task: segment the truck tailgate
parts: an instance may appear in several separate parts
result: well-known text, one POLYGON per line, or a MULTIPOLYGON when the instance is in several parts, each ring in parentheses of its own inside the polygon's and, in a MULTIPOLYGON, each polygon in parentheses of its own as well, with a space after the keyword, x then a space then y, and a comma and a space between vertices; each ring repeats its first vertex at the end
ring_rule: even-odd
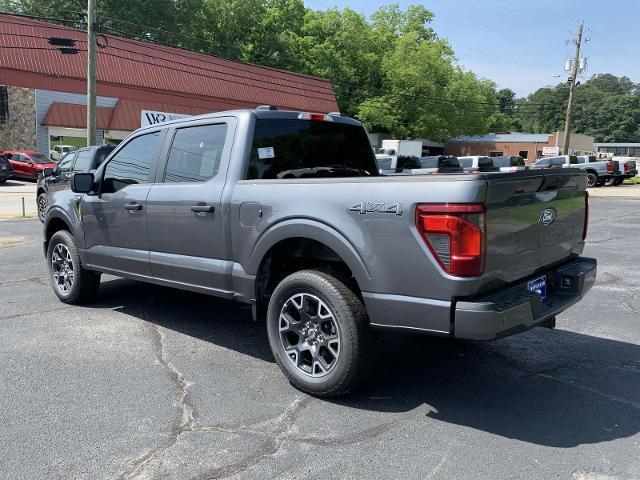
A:
POLYGON ((483 291, 539 273, 544 273, 544 268, 580 254, 584 246, 583 234, 585 215, 586 175, 577 169, 552 169, 548 170, 534 170, 499 176, 487 175, 487 209, 485 279, 483 291))

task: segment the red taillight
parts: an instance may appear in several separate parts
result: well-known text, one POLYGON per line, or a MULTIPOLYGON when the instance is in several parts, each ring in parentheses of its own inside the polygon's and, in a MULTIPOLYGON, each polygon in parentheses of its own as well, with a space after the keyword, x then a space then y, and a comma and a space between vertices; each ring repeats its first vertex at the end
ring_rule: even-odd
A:
POLYGON ((613 163, 614 162, 610 161, 608 162, 607 163, 607 171, 609 172, 613 172, 613 163))
POLYGON ((455 276, 477 276, 482 274, 484 269, 485 245, 485 228, 486 206, 477 204, 423 204, 416 207, 416 226, 427 246, 445 272, 455 276))
POLYGON ((628 163, 624 163, 624 171, 627 172, 629 171, 629 165, 628 163))
POLYGON ((585 190, 585 210, 584 219, 583 232, 582 237, 583 241, 586 239, 588 227, 589 211, 589 192, 585 190))

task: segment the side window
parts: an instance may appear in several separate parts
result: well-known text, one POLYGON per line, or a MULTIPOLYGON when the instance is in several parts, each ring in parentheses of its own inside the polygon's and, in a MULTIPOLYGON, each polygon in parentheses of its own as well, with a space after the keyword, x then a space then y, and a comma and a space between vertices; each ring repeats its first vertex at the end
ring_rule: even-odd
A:
POLYGON ((164 182, 203 182, 215 176, 218 172, 227 130, 227 124, 213 124, 180 128, 176 130, 172 145, 170 150, 164 177, 164 182))
POLYGON ((550 164, 550 160, 548 159, 542 159, 544 160, 540 160, 537 162, 536 163, 537 166, 548 166, 550 164))
POLYGON ((73 168, 74 161, 77 153, 70 153, 63 157, 56 169, 56 173, 59 174, 63 173, 68 172, 73 168))
POLYGON ((478 162, 478 166, 481 167, 493 167, 494 165, 494 163, 492 159, 488 157, 480 157, 478 162))
POLYGON ((577 156, 573 156, 573 155, 569 157, 569 163, 572 164, 578 164, 579 162, 577 156))
POLYGON ((81 172, 85 172, 89 170, 91 160, 92 156, 91 150, 80 150, 77 154, 76 162, 73 168, 76 171, 81 172))
POLYGON ((106 166, 104 173, 102 188, 102 193, 114 193, 131 184, 147 183, 149 180, 149 175, 151 166, 160 146, 161 131, 141 135, 132 139, 112 157, 106 166))
POLYGON ((473 165, 473 159, 466 158, 464 159, 459 159, 459 163, 461 167, 466 168, 471 168, 473 165))

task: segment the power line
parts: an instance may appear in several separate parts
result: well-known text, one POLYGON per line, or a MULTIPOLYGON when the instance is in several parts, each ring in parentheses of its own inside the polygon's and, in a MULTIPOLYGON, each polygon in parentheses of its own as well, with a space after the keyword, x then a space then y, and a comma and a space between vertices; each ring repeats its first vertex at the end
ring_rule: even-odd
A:
MULTIPOLYGON (((124 20, 116 19, 112 17, 105 16, 105 18, 135 26, 137 26, 141 28, 145 28, 185 38, 189 38, 193 39, 196 37, 187 36, 178 33, 165 30, 124 20)), ((117 38, 117 40, 133 43, 142 43, 148 48, 154 49, 151 43, 147 41, 143 42, 132 40, 124 38, 117 38)), ((295 88, 309 92, 320 94, 327 94, 331 95, 333 93, 328 90, 326 92, 322 92, 315 90, 309 90, 308 88, 290 87, 295 88)), ((470 49, 475 50, 486 55, 493 56, 499 58, 504 58, 497 55, 493 54, 471 47, 464 47, 470 49)), ((182 65, 187 66, 191 68, 202 68, 203 70, 215 72, 212 70, 206 69, 199 67, 182 63, 182 65)), ((333 81, 332 83, 335 85, 346 86, 352 86, 348 84, 333 81)), ((540 67, 533 65, 521 64, 524 66, 535 68, 538 68, 546 70, 544 67, 540 67)), ((177 48, 182 49, 182 47, 170 44, 163 44, 168 47, 173 48, 177 48)), ((192 60, 200 61, 199 59, 195 59, 191 56, 178 54, 179 55, 192 60)), ((264 77, 275 79, 282 81, 282 79, 266 75, 261 75, 264 77)), ((232 48, 240 48, 235 46, 222 44, 223 45, 232 48)), ((146 55, 140 52, 128 52, 140 55, 146 55)), ((440 99, 441 101, 450 102, 452 100, 445 99, 440 99)), ((164 53, 170 53, 163 50, 155 48, 155 49, 163 52, 164 53)), ((273 82, 268 83, 273 83, 279 86, 283 86, 279 83, 273 82)), ((127 35, 123 32, 115 31, 122 35, 127 35)), ((240 71, 247 72, 246 70, 242 69, 235 69, 240 71)), ((230 66, 224 64, 225 68, 229 68, 230 66)), ((286 72, 295 75, 299 75, 292 72, 286 72)), ((148 57, 153 58, 158 58, 154 57, 147 55, 148 57)), ((272 68, 268 67, 260 66, 263 68, 272 68)), ((192 52, 192 51, 187 49, 184 50, 192 52)), ((120 49, 126 52, 126 49, 120 49)), ((234 61, 236 60, 231 59, 227 60, 234 61)), ((259 81, 264 82, 261 78, 259 81)), ((199 52, 193 52, 194 53, 201 53, 199 52)), ((175 54, 172 51, 171 54, 175 54)), ((83 13, 81 12, 75 12, 78 13, 83 13)))
MULTIPOLYGON (((400 93, 396 93, 395 95, 407 98, 434 103, 435 102, 446 102, 457 106, 461 104, 467 104, 493 106, 501 106, 496 102, 485 102, 469 100, 460 100, 441 98, 431 96, 400 93)), ((193 72, 164 66, 153 63, 148 64, 157 66, 184 73, 196 74, 193 72)), ((389 94, 388 91, 378 88, 368 88, 367 93, 379 92, 385 95, 389 94)), ((131 53, 139 55, 145 55, 151 58, 154 58, 160 61, 170 61, 139 52, 129 51, 131 53)), ((352 89, 353 85, 336 82, 334 82, 335 85, 348 86, 347 94, 352 89)), ((130 58, 104 52, 103 54, 111 55, 123 59, 131 61, 136 61, 130 58)), ((184 64, 191 68, 199 68, 206 71, 214 72, 216 71, 197 66, 184 64)), ((128 51, 129 50, 109 45, 108 47, 118 50, 128 51)), ((116 38, 116 40, 134 42, 127 39, 116 38)), ((329 93, 327 92, 321 92, 310 90, 314 93, 329 93)), ((56 49, 42 48, 42 50, 54 50, 56 49)), ((135 42, 142 43, 147 46, 150 44, 143 42, 135 42)), ((208 77, 223 80, 217 77, 204 76, 208 77)), ((278 90, 276 90, 280 93, 288 93, 278 90)), ((528 106, 535 106, 531 102, 528 106)), ((165 53, 170 53, 163 50, 159 50, 165 53)), ((186 57, 192 59, 193 61, 193 57, 186 57)), ((268 78, 277 78, 268 76, 268 78)), ((47 37, 39 37, 45 39, 47 37)), ((522 107, 518 110, 522 111, 522 107)))
MULTIPOLYGON (((392 92, 384 90, 379 90, 386 95, 405 98, 415 100, 434 105, 445 103, 451 105, 455 108, 481 113, 487 113, 483 110, 471 110, 471 108, 479 106, 496 107, 502 104, 495 102, 485 102, 473 100, 455 99, 449 99, 417 94, 406 94, 402 92, 392 92)), ((219 78, 169 66, 158 65, 157 63, 143 61, 113 53, 103 51, 99 55, 105 55, 129 61, 162 67, 167 70, 183 73, 187 73, 217 80, 225 80, 219 78)), ((27 50, 44 50, 55 51, 58 49, 43 47, 15 46, 7 47, 27 50)), ((525 107, 519 106, 517 110, 522 111, 526 108, 534 108, 539 105, 542 106, 549 106, 548 104, 540 103, 528 103, 525 107)), ((385 102, 383 99, 368 98, 367 101, 385 102)), ((288 93, 280 90, 273 90, 279 93, 288 93)), ((108 48, 113 48, 118 50, 118 47, 109 46, 108 48)), ((86 51, 86 49, 78 49, 78 51, 86 51)), ((158 60, 165 61, 163 58, 158 60)), ((45 39, 44 36, 39 38, 45 39)), ((133 53, 139 54, 137 51, 133 53)), ((314 98, 307 95, 307 97, 314 98)))

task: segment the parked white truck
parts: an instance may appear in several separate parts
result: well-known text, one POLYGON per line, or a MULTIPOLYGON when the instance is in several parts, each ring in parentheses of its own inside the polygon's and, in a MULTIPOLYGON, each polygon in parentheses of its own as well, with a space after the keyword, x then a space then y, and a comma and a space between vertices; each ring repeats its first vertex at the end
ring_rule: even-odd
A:
POLYGON ((382 140, 382 146, 379 153, 383 153, 387 155, 407 156, 422 157, 422 141, 408 140, 382 140))

